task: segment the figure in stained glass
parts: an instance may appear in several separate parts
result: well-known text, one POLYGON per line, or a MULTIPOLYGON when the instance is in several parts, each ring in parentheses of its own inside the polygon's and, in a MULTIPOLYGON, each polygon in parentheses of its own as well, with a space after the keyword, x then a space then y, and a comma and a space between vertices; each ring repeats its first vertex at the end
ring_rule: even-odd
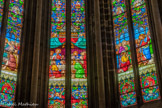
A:
POLYGON ((149 46, 151 46, 150 42, 151 44, 150 34, 149 36, 149 32, 148 30, 147 36, 143 34, 141 34, 140 33, 139 38, 140 39, 136 40, 136 43, 137 47, 141 47, 137 49, 137 54, 138 62, 140 62, 139 64, 143 63, 145 65, 149 63, 151 64, 151 60, 152 56, 151 57, 152 53, 152 47, 149 46), (142 60, 144 62, 141 62, 142 60))
POLYGON ((121 107, 126 107, 137 104, 136 97, 135 89, 134 76, 132 63, 131 52, 130 42, 130 38, 128 30, 127 13, 126 9, 125 0, 112 0, 112 9, 113 19, 114 37, 115 44, 116 58, 117 65, 118 83, 119 87, 120 99, 121 107))
POLYGON ((52 4, 51 21, 51 31, 50 48, 50 57, 49 74, 49 89, 48 96, 49 100, 48 101, 48 107, 56 108, 54 107, 64 108, 65 106, 65 69, 66 65, 65 60, 65 54, 66 50, 65 49, 66 45, 65 41, 66 43, 66 4, 65 0, 52 0, 52 4))
POLYGON ((86 57, 86 53, 85 49, 80 49, 76 47, 70 51, 72 51, 71 60, 72 58, 72 67, 71 65, 72 73, 73 73, 72 78, 83 78, 87 77, 87 66, 86 57))
POLYGON ((76 70, 75 74, 75 78, 85 78, 85 75, 84 70, 81 64, 82 63, 76 62, 74 65, 74 69, 76 70))
POLYGON ((128 68, 129 70, 132 66, 131 65, 131 56, 129 50, 130 50, 130 46, 129 41, 124 40, 120 40, 121 43, 117 44, 116 45, 116 54, 118 54, 117 57, 118 61, 117 59, 118 63, 119 71, 118 70, 119 73, 128 71, 128 68))
POLYGON ((156 73, 154 58, 153 50, 152 45, 152 41, 151 39, 149 26, 148 21, 146 5, 145 0, 131 0, 131 6, 133 25, 134 33, 136 48, 138 64, 139 69, 141 86, 142 90, 143 102, 149 102, 155 100, 159 100, 160 98, 160 96, 158 84, 156 73))
POLYGON ((86 51, 86 34, 85 29, 86 31, 85 16, 85 0, 72 0, 71 7, 71 22, 72 20, 71 27, 71 69, 72 91, 71 102, 72 108, 82 107, 86 108, 88 107, 88 103, 87 101, 88 97, 87 90, 87 86, 82 85, 83 83, 87 83, 87 68, 86 51))
POLYGON ((24 1, 22 0, 10 0, 9 7, 7 24, 6 31, 5 44, 4 49, 2 66, 1 75, 2 81, 1 79, 0 86, 1 93, 0 96, 0 102, 1 100, 0 106, 5 107, 13 107, 15 98, 16 87, 17 73, 18 63, 20 51, 20 50, 21 30, 23 25, 22 23, 23 21, 24 3, 24 1))
POLYGON ((129 68, 131 64, 130 63, 128 52, 122 52, 120 56, 118 57, 121 57, 119 62, 120 68, 119 72, 126 72, 129 68))

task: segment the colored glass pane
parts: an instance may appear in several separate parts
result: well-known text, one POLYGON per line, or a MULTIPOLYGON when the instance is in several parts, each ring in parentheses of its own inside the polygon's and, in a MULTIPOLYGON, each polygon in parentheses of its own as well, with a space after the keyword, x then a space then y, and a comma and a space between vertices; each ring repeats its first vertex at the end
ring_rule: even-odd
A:
POLYGON ((48 99, 48 107, 51 108, 64 108, 65 106, 65 72, 66 64, 65 59, 66 49, 65 51, 66 41, 66 4, 65 0, 52 0, 52 4, 51 21, 51 30, 50 49, 50 56, 49 75, 49 80, 48 99))
POLYGON ((156 71, 155 67, 154 55, 153 50, 152 43, 149 26, 147 13, 146 4, 144 0, 131 0, 132 19, 133 21, 134 34, 136 47, 137 58, 139 70, 141 86, 142 90, 143 100, 144 102, 148 102, 161 99, 160 98, 160 95, 158 83, 156 71))
POLYGON ((136 93, 135 92, 131 92, 129 93, 120 95, 120 99, 121 101, 122 107, 126 107, 134 105, 136 105, 137 101, 136 103, 136 93))
POLYGON ((159 87, 160 86, 152 86, 154 87, 150 87, 143 89, 142 88, 143 101, 145 102, 149 102, 155 100, 159 100, 160 98, 159 90, 160 92, 159 87))
POLYGON ((131 6, 133 7, 137 7, 143 4, 144 2, 145 4, 145 0, 131 0, 131 6))
POLYGON ((0 30, 1 32, 2 21, 3 13, 4 1, 5 0, 0 0, 0 30))
POLYGON ((21 35, 21 31, 23 24, 22 25, 23 21, 24 4, 24 0, 10 0, 8 16, 7 24, 5 41, 5 45, 4 49, 2 65, 1 76, 0 88, 1 90, 1 96, 0 98, 2 103, 0 103, 0 106, 7 107, 12 107, 14 104, 15 95, 16 87, 17 73, 19 56, 20 52, 20 45, 21 35))
POLYGON ((118 15, 124 13, 126 10, 125 0, 112 0, 112 9, 113 15, 118 15))
POLYGON ((121 74, 118 75, 119 84, 119 88, 120 90, 119 89, 120 94, 123 94, 131 92, 135 90, 134 80, 134 76, 133 72, 129 72, 121 74))
POLYGON ((134 74, 133 70, 131 54, 130 47, 130 38, 128 30, 127 14, 126 9, 125 0, 112 0, 113 21, 114 35, 115 46, 116 54, 117 69, 118 79, 118 84, 119 88, 120 98, 121 107, 126 107, 137 104, 136 98, 135 87, 134 78, 134 74))
POLYGON ((132 15, 133 19, 140 18, 140 19, 146 17, 147 16, 146 7, 145 5, 140 5, 140 6, 132 8, 132 15))
POLYGON ((65 11, 63 10, 61 11, 52 11, 51 20, 53 22, 60 22, 65 23, 65 11))
POLYGON ((113 17, 114 28, 119 28, 120 27, 127 26, 127 14, 125 13, 121 13, 120 15, 114 16, 113 17))
POLYGON ((87 82, 87 66, 86 49, 86 34, 85 29, 86 31, 85 24, 85 0, 72 0, 71 11, 71 21, 72 19, 71 28, 71 79, 71 101, 72 108, 76 108, 81 107, 88 108, 88 99, 87 82))
POLYGON ((84 0, 75 0, 77 1, 72 1, 72 10, 71 17, 72 23, 79 23, 83 22, 84 24, 85 20, 85 5, 84 0))

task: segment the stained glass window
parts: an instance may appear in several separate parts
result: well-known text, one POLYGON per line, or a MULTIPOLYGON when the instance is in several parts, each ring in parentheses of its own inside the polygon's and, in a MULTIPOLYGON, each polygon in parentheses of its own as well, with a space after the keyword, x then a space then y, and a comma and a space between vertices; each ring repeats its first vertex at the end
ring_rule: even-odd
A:
POLYGON ((134 35, 136 48, 137 58, 139 71, 140 79, 140 83, 142 90, 141 90, 143 98, 143 102, 147 102, 157 100, 161 99, 160 98, 159 86, 158 85, 157 74, 155 66, 154 56, 152 44, 152 40, 150 34, 150 30, 148 21, 148 17, 145 0, 131 0, 131 6, 133 25, 134 35))
POLYGON ((83 108, 87 108, 88 106, 88 100, 87 83, 87 66, 86 49, 86 34, 85 29, 86 31, 85 20, 85 0, 72 0, 71 7, 71 22, 72 20, 71 27, 71 102, 72 108, 78 108, 82 107, 83 108))
POLYGON ((48 107, 51 108, 64 108, 65 106, 65 70, 66 66, 65 59, 65 55, 66 49, 65 51, 66 39, 66 3, 65 1, 67 0, 52 0, 52 4, 51 21, 51 30, 50 49, 50 57, 49 76, 49 80, 48 99, 48 107))
MULTIPOLYGON (((65 66, 66 66, 65 61, 65 55, 66 49, 65 51, 66 31, 66 27, 65 29, 66 23, 66 11, 66 5, 65 0, 52 0, 52 5, 51 26, 51 31, 50 52, 50 57, 49 78, 49 101, 48 103, 49 107, 65 107, 65 71, 66 73, 65 66)), ((66 64, 69 66, 71 65, 71 103, 72 107, 88 107, 87 90, 87 69, 86 48, 86 43, 85 22, 85 1, 83 0, 72 0, 71 3, 71 64, 66 64)))
POLYGON ((3 13, 4 1, 5 0, 0 0, 0 30, 1 32, 2 21, 3 13))
POLYGON ((130 37, 128 31, 127 13, 126 10, 125 0, 113 0, 112 3, 113 20, 114 30, 115 43, 116 51, 117 70, 118 80, 119 89, 120 97, 120 102, 122 107, 131 106, 129 105, 134 105, 137 103, 136 98, 135 86, 134 79, 134 74, 132 65, 132 61, 130 47, 130 37))
POLYGON ((21 32, 23 24, 22 25, 23 20, 24 2, 24 0, 10 0, 8 16, 6 34, 5 41, 5 45, 4 49, 2 67, 0 79, 0 106, 6 107, 10 107, 14 105, 15 93, 16 87, 17 73, 19 56, 20 52, 20 48, 21 32))
POLYGON ((137 57, 139 74, 140 79, 141 91, 144 103, 147 102, 160 99, 160 96, 158 83, 153 51, 152 42, 150 34, 150 30, 148 21, 148 17, 147 12, 145 0, 130 0, 130 1, 129 5, 126 6, 125 4, 127 0, 112 0, 112 7, 113 21, 114 37, 116 53, 117 70, 120 99, 121 107, 127 107, 131 105, 136 105, 137 103, 136 99, 135 84, 133 66, 132 61, 131 52, 131 47, 136 47, 136 52, 135 56, 137 57), (135 40, 135 45, 137 46, 132 46, 130 43, 130 38, 129 34, 128 29, 130 30, 130 28, 128 28, 128 22, 132 23, 127 20, 128 15, 126 9, 127 11, 130 4, 133 24, 133 29, 134 33, 133 36, 135 40))

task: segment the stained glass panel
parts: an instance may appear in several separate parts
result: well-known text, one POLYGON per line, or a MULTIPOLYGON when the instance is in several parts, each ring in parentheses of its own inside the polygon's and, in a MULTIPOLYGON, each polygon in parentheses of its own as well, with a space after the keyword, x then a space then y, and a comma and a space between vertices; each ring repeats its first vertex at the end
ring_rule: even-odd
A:
POLYGON ((24 0, 10 0, 8 16, 7 24, 5 41, 5 45, 4 49, 2 65, 1 76, 1 80, 0 85, 1 93, 0 98, 2 103, 0 103, 0 106, 7 107, 12 107, 14 104, 15 95, 16 87, 17 73, 18 67, 18 63, 20 51, 20 47, 21 33, 22 33, 21 31, 23 24, 23 20, 24 4, 24 0))
POLYGON ((126 10, 125 0, 112 0, 112 9, 113 15, 116 15, 123 14, 126 10))
POLYGON ((87 66, 86 49, 86 34, 85 29, 86 31, 85 24, 85 0, 72 0, 71 18, 72 22, 71 25, 71 76, 72 80, 71 87, 71 100, 72 108, 76 108, 80 107, 84 108, 88 108, 88 99, 87 82, 87 66))
POLYGON ((49 81, 48 100, 48 107, 51 108, 64 108, 65 106, 65 76, 66 70, 65 72, 66 64, 65 59, 66 49, 65 51, 66 41, 66 4, 65 0, 52 0, 52 4, 51 21, 51 30, 50 49, 50 56, 49 75, 49 81))
POLYGON ((114 35, 115 44, 116 56, 117 67, 118 81, 119 91, 120 95, 120 99, 121 107, 126 107, 137 104, 136 98, 135 87, 134 78, 134 74, 133 70, 131 53, 130 44, 130 38, 128 30, 127 14, 126 9, 125 0, 112 0, 113 21, 114 35))
POLYGON ((146 2, 144 1, 146 0, 131 0, 131 6, 133 7, 137 7, 146 2))
POLYGON ((135 92, 131 92, 129 93, 120 95, 120 99, 121 101, 122 107, 126 107, 130 106, 135 105, 137 104, 136 99, 136 93, 135 92))
POLYGON ((147 13, 146 4, 144 0, 131 0, 132 19, 133 21, 134 34, 136 47, 137 58, 139 70, 141 86, 142 90, 143 100, 144 102, 148 102, 161 99, 160 98, 160 95, 158 83, 155 65, 154 56, 153 50, 152 43, 149 26, 147 13))
POLYGON ((1 31, 2 21, 3 13, 4 1, 5 0, 0 0, 0 33, 1 31))
POLYGON ((114 28, 117 28, 127 26, 127 16, 126 15, 128 14, 124 13, 119 14, 121 15, 113 16, 114 28))
POLYGON ((159 90, 160 92, 159 87, 160 86, 153 86, 151 87, 150 85, 150 87, 143 89, 142 88, 143 101, 145 102, 149 102, 155 100, 159 100, 160 98, 159 90))
POLYGON ((122 94, 128 93, 134 91, 135 89, 134 80, 134 76, 133 72, 126 72, 128 73, 123 73, 118 75, 119 85, 119 90, 121 91, 118 91, 122 94))

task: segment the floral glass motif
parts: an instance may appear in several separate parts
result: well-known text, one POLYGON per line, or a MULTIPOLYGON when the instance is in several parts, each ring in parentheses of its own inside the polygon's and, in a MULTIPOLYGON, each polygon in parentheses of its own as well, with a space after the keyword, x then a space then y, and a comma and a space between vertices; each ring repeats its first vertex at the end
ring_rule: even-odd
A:
POLYGON ((87 66, 86 49, 86 34, 85 29, 86 31, 85 22, 85 0, 72 0, 71 9, 71 21, 72 19, 71 28, 71 79, 71 101, 72 108, 80 108, 80 107, 84 108, 88 108, 88 99, 87 82, 87 66))
POLYGON ((8 16, 7 24, 5 41, 5 45, 4 49, 2 67, 0 81, 0 93, 1 91, 0 100, 1 101, 0 106, 5 107, 13 107, 14 103, 16 87, 17 73, 19 56, 20 52, 20 45, 21 35, 21 31, 23 24, 22 25, 23 21, 24 4, 24 0, 10 0, 8 16))
POLYGON ((120 100, 122 104, 122 107, 127 107, 131 105, 135 105, 137 103, 136 100, 136 93, 135 92, 131 92, 129 93, 120 95, 120 100))
POLYGON ((142 90, 143 100, 144 102, 148 102, 156 100, 158 100, 161 98, 160 95, 158 83, 156 71, 155 66, 154 56, 153 52, 151 36, 150 37, 150 32, 148 20, 147 10, 145 0, 131 0, 131 7, 133 24, 135 41, 136 46, 137 58, 139 70, 141 86, 142 90))
POLYGON ((2 21, 3 13, 4 1, 5 0, 0 0, 0 30, 1 32, 2 21))
POLYGON ((49 80, 48 99, 48 107, 51 108, 65 108, 65 70, 66 66, 65 59, 65 55, 66 49, 65 51, 66 41, 66 3, 65 1, 67 0, 52 0, 52 4, 51 21, 51 30, 50 49, 50 56, 49 75, 49 80))
POLYGON ((130 47, 130 38, 128 30, 127 15, 126 9, 125 0, 112 0, 112 5, 113 21, 114 35, 116 54, 117 67, 118 81, 119 91, 120 95, 120 99, 121 107, 126 107, 137 104, 136 98, 135 87, 134 78, 134 74, 133 70, 131 54, 130 47))

